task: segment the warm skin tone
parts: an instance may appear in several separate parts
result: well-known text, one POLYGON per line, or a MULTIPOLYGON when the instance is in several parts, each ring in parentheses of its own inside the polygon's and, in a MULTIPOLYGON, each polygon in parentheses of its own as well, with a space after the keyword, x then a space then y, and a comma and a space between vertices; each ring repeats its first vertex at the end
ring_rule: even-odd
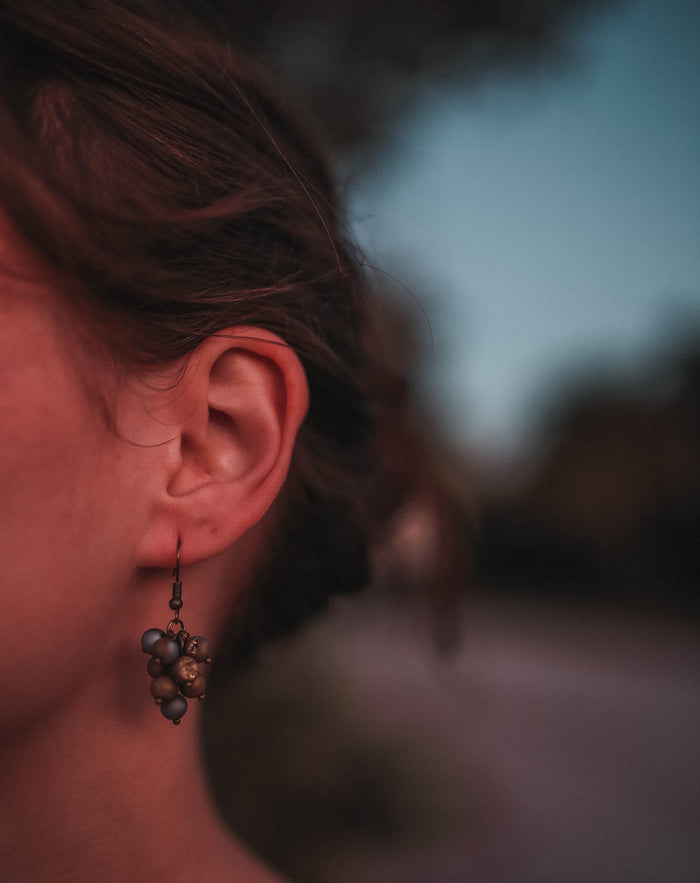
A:
POLYGON ((286 476, 297 429, 307 409, 305 374, 294 352, 261 329, 233 328, 202 343, 180 382, 170 389, 174 369, 125 376, 81 349, 66 331, 72 322, 37 262, 4 227, 0 257, 6 266, 32 270, 34 279, 23 281, 4 269, 0 279, 0 526, 3 552, 2 619, 11 647, 0 656, 3 708, 0 729, 0 846, 4 881, 67 880, 271 881, 279 878, 223 831, 211 805, 199 763, 198 728, 199 703, 192 701, 180 727, 165 720, 151 699, 139 635, 149 627, 165 628, 177 537, 182 541, 183 619, 189 631, 209 637, 215 653, 218 636, 265 543, 276 498, 286 476), (112 403, 117 431, 109 427, 80 374, 88 361, 112 403))

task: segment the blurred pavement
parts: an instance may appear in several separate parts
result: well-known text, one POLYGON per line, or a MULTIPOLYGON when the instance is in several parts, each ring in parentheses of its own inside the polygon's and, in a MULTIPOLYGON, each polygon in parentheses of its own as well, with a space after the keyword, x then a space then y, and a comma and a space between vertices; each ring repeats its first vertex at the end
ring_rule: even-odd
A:
POLYGON ((647 883, 695 883, 700 877, 700 647, 698 629, 651 622, 628 622, 605 615, 530 606, 480 604, 470 609, 462 648, 452 660, 440 660, 416 635, 417 626, 359 605, 344 607, 324 626, 325 637, 345 661, 349 700, 374 739, 381 743, 430 745, 427 757, 439 758, 436 787, 450 796, 432 798, 441 817, 436 831, 396 845, 351 843, 344 852, 330 854, 319 878, 337 883, 512 883, 591 883, 595 881, 647 883))

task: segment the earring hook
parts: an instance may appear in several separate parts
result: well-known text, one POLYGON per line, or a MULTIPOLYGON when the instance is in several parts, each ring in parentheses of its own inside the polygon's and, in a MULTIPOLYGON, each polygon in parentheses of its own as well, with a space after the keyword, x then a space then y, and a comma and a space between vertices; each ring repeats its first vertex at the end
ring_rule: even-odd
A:
POLYGON ((180 561, 181 545, 181 541, 180 537, 178 537, 176 553, 176 563, 173 572, 174 582, 180 582, 180 561))
POLYGON ((179 624, 183 628, 179 615, 183 603, 181 598, 182 592, 182 583, 180 579, 180 563, 181 541, 178 536, 176 555, 176 563, 173 572, 173 584, 172 597, 169 602, 169 606, 174 612, 174 618, 171 623, 179 624))

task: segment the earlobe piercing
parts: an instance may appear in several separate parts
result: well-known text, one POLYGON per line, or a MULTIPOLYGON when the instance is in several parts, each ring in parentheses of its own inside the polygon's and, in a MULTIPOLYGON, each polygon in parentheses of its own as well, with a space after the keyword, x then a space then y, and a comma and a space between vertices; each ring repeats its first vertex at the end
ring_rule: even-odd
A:
POLYGON ((196 698, 201 700, 205 698, 206 682, 204 676, 199 672, 198 663, 211 663, 208 641, 200 636, 189 636, 180 617, 180 611, 183 605, 182 597, 182 583, 180 579, 180 558, 181 542, 178 537, 172 593, 169 605, 174 614, 164 631, 157 628, 148 629, 142 636, 141 645, 143 652, 151 655, 147 665, 147 670, 152 679, 151 693, 164 716, 178 726, 187 709, 187 698, 196 698))

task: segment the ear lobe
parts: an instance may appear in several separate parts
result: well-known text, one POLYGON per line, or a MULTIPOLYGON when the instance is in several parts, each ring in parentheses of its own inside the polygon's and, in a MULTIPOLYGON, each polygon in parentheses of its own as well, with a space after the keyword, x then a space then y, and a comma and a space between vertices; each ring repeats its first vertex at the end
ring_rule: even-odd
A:
POLYGON ((144 562, 154 566, 168 566, 179 536, 182 540, 183 564, 204 560, 225 550, 262 518, 271 506, 286 479, 296 435, 308 407, 308 388, 303 368, 294 351, 275 335, 257 328, 231 328, 207 339, 196 351, 181 382, 182 394, 178 401, 179 457, 170 457, 148 539, 144 538, 144 562))

